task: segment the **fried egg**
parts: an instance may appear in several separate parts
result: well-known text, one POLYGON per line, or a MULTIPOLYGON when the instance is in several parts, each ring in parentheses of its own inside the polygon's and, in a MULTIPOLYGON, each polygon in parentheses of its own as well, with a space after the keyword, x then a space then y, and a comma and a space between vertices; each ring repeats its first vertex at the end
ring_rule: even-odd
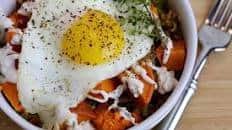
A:
POLYGON ((18 86, 20 100, 27 112, 39 114, 45 128, 51 128, 68 120, 77 119, 70 113, 69 108, 74 107, 83 100, 85 99, 89 91, 99 82, 105 79, 114 77, 148 54, 153 43, 151 38, 142 34, 131 35, 127 33, 126 28, 121 26, 117 19, 120 13, 116 8, 113 0, 36 0, 33 7, 31 19, 23 36, 22 50, 19 61, 18 86))

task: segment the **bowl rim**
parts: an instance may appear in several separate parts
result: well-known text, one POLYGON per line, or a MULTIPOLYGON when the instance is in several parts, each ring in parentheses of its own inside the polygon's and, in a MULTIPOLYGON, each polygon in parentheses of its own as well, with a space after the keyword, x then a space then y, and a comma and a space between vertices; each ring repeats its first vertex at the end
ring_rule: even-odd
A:
MULTIPOLYGON (((155 126, 162 120, 165 118, 175 105, 183 92, 186 88, 187 83, 193 69, 196 58, 197 52, 197 29, 194 15, 189 1, 185 0, 179 0, 180 4, 184 7, 183 10, 186 11, 185 15, 189 16, 186 18, 187 22, 190 26, 188 26, 188 30, 191 30, 191 34, 192 36, 188 39, 184 39, 188 41, 188 45, 192 46, 191 47, 187 47, 191 49, 191 53, 189 53, 189 49, 188 48, 185 64, 184 70, 182 74, 179 82, 176 88, 172 93, 164 104, 155 112, 139 124, 128 129, 130 130, 151 129, 155 126)), ((9 117, 21 127, 24 129, 35 130, 39 130, 42 129, 36 126, 35 126, 25 119, 12 108, 8 103, 2 94, 1 92, 0 94, 0 109, 9 117)))

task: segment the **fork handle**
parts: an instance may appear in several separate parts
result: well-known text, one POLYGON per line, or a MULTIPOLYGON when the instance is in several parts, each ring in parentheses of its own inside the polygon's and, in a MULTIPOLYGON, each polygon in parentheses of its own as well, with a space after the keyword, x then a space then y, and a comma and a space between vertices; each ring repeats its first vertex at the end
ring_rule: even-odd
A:
POLYGON ((171 121, 167 122, 166 123, 166 128, 163 128, 163 130, 174 130, 176 127, 182 116, 184 111, 191 99, 195 93, 197 89, 197 83, 199 83, 195 80, 192 80, 192 81, 189 88, 187 90, 176 105, 172 112, 171 112, 169 116, 171 116, 168 118, 170 118, 169 120, 171 121))
POLYGON ((203 45, 199 55, 196 62, 193 72, 192 76, 188 84, 189 85, 180 98, 178 102, 174 108, 170 113, 164 120, 160 125, 159 128, 161 130, 174 130, 176 127, 178 123, 181 118, 184 111, 186 107, 195 93, 196 89, 197 91, 198 78, 207 60, 207 58, 209 54, 212 50, 211 48, 206 45, 206 46, 203 45))
POLYGON ((184 111, 191 99, 195 93, 195 92, 197 88, 197 83, 194 79, 190 85, 190 87, 187 91, 183 96, 180 101, 179 101, 177 105, 172 112, 172 114, 174 114, 172 119, 170 123, 170 124, 167 125, 168 129, 167 127, 167 130, 174 130, 176 127, 181 118, 184 111))
MULTIPOLYGON (((189 86, 186 91, 184 91, 183 95, 182 95, 174 108, 166 118, 161 127, 162 130, 175 130, 175 129, 183 114, 188 104, 195 93, 197 89, 197 87, 198 81, 193 79, 190 83, 189 86)), ((206 59, 205 60, 206 62, 206 59)))

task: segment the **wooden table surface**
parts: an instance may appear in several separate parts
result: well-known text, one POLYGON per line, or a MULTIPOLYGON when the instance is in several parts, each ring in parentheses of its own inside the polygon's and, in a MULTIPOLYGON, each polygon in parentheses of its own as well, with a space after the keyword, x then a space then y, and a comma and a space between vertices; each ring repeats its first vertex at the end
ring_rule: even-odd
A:
MULTIPOLYGON (((183 117, 180 122, 177 130, 232 130, 232 56, 232 43, 226 52, 215 53, 210 56, 208 62, 205 67, 202 74, 201 73, 199 84, 199 88, 196 94, 185 112, 183 117)), ((214 0, 190 0, 192 4, 198 24, 199 25, 201 24, 207 14, 207 12, 212 4, 214 0)))
MULTIPOLYGON (((231 59, 232 53, 232 44, 225 52, 210 55, 208 62, 200 78, 199 85, 199 89, 185 112, 183 117, 178 126, 177 130, 231 130, 232 128, 232 57, 231 59)), ((213 1, 214 0, 190 0, 192 4, 197 20, 198 27, 201 24, 207 14, 207 12, 213 1)), ((14 123, 4 114, 0 111, 0 130, 20 130, 20 128, 14 123)))

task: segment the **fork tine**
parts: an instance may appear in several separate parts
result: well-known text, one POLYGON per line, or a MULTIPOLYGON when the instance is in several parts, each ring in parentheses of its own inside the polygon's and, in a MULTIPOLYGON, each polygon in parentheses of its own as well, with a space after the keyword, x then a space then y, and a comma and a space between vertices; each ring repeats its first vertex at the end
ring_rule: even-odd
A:
POLYGON ((224 21, 225 23, 223 29, 224 30, 229 30, 227 29, 231 28, 232 20, 232 11, 231 11, 227 18, 229 18, 224 21))
POLYGON ((222 14, 219 20, 218 25, 220 27, 225 29, 226 30, 226 28, 224 28, 225 25, 229 18, 229 16, 232 12, 232 0, 228 0, 227 4, 226 2, 226 7, 225 8, 222 12, 222 14))
POLYGON ((207 18, 205 22, 206 24, 210 24, 212 20, 212 18, 216 12, 218 6, 220 2, 219 0, 215 1, 217 0, 215 0, 214 4, 212 5, 214 5, 212 9, 210 10, 207 18))
POLYGON ((211 19, 210 17, 210 23, 211 25, 215 25, 216 23, 216 21, 221 11, 222 8, 223 10, 223 6, 226 4, 223 4, 227 1, 225 0, 218 0, 217 4, 215 6, 211 12, 210 15, 211 19))
POLYGON ((232 34, 232 13, 231 13, 228 20, 227 21, 224 28, 226 28, 223 30, 228 30, 229 33, 232 34))

